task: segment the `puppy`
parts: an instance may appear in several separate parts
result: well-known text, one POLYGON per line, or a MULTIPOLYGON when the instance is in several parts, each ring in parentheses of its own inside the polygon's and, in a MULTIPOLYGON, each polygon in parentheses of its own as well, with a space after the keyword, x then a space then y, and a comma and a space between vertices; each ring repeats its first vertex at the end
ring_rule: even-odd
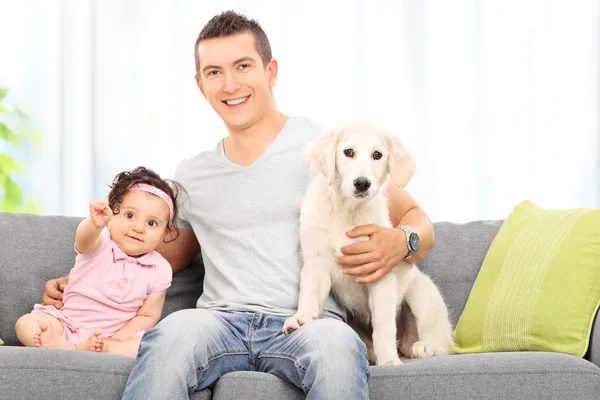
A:
POLYGON ((334 127, 324 132, 308 150, 313 169, 320 173, 309 185, 301 207, 300 233, 304 262, 301 272, 301 283, 297 313, 286 320, 283 329, 288 334, 319 317, 331 289, 339 304, 348 310, 357 331, 368 347, 370 361, 378 364, 401 365, 399 353, 412 358, 448 354, 453 346, 451 325, 446 306, 436 285, 414 265, 403 261, 377 282, 366 284, 355 283, 354 277, 345 275, 341 266, 336 264, 335 257, 341 255, 340 247, 369 238, 350 239, 344 233, 359 225, 374 224, 391 227, 385 188, 389 178, 397 187, 404 188, 415 173, 415 159, 398 138, 365 123, 349 122, 334 127))

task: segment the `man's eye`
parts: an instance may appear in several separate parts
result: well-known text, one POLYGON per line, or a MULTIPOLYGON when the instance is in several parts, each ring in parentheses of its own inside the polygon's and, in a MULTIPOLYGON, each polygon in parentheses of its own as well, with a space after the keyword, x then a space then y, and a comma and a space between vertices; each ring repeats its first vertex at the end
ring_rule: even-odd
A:
POLYGON ((242 64, 238 67, 241 69, 245 69, 249 67, 249 64, 242 64))
POLYGON ((125 217, 129 219, 132 219, 133 218, 133 214, 129 212, 127 212, 126 214, 125 212, 125 217))
POLYGON ((158 224, 154 221, 152 220, 148 222, 148 225, 152 227, 158 226, 156 225, 158 224))
POLYGON ((209 76, 213 75, 213 76, 218 74, 220 72, 216 70, 211 70, 213 71, 209 71, 208 74, 209 76))
POLYGON ((382 153, 381 153, 377 151, 375 151, 372 156, 374 160, 378 160, 382 158, 382 153))
POLYGON ((344 153, 346 156, 351 158, 354 157, 354 153, 353 149, 346 149, 345 148, 344 153))

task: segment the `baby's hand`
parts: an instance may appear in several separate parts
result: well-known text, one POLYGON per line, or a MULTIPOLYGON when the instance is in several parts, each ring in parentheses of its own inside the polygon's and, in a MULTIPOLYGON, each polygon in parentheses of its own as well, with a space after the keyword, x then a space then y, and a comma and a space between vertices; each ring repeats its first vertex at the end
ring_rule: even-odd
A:
POLYGON ((109 206, 108 202, 104 200, 100 200, 98 201, 89 203, 90 214, 90 218, 93 224, 98 228, 104 228, 112 218, 113 213, 109 206))

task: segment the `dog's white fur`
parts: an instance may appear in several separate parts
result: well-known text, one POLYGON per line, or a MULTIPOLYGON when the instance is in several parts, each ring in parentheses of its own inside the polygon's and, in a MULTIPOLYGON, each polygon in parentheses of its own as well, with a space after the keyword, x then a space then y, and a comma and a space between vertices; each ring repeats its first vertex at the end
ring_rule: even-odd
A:
POLYGON ((359 225, 376 224, 391 228, 385 188, 389 177, 397 187, 404 188, 415 172, 415 162, 412 155, 397 137, 365 123, 351 122, 338 125, 324 132, 308 150, 313 166, 320 174, 311 182, 302 203, 301 212, 300 231, 304 262, 301 272, 301 286, 297 313, 286 321, 283 329, 287 334, 318 318, 322 311, 327 297, 332 289, 338 301, 360 326, 356 329, 367 344, 371 361, 376 358, 377 364, 401 364, 398 351, 409 357, 421 357, 449 354, 453 345, 451 327, 446 306, 435 284, 414 265, 403 261, 378 281, 370 284, 355 283, 354 277, 345 275, 334 259, 340 254, 340 247, 368 238, 351 239, 344 233, 359 225), (372 184, 363 198, 357 192, 353 182, 359 177, 368 179, 372 184), (355 152, 351 158, 343 152, 350 148, 355 152), (383 155, 378 161, 373 158, 375 150, 383 155), (369 326, 372 327, 372 349, 368 335, 369 326))

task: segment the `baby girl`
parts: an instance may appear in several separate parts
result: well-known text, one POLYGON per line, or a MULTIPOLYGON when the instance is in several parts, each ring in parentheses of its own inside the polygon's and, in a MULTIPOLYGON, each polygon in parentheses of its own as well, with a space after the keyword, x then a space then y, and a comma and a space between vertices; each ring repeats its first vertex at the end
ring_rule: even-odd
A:
POLYGON ((171 285, 172 273, 170 265, 155 249, 166 237, 174 238, 178 232, 174 224, 177 213, 176 195, 180 186, 173 182, 165 180, 149 169, 138 167, 132 171, 122 172, 115 177, 107 201, 97 201, 89 204, 90 216, 79 224, 75 238, 76 259, 65 288, 62 308, 36 304, 32 313, 22 316, 16 323, 16 334, 24 346, 115 353, 135 357, 144 332, 157 324, 160 319, 167 289, 171 285))

